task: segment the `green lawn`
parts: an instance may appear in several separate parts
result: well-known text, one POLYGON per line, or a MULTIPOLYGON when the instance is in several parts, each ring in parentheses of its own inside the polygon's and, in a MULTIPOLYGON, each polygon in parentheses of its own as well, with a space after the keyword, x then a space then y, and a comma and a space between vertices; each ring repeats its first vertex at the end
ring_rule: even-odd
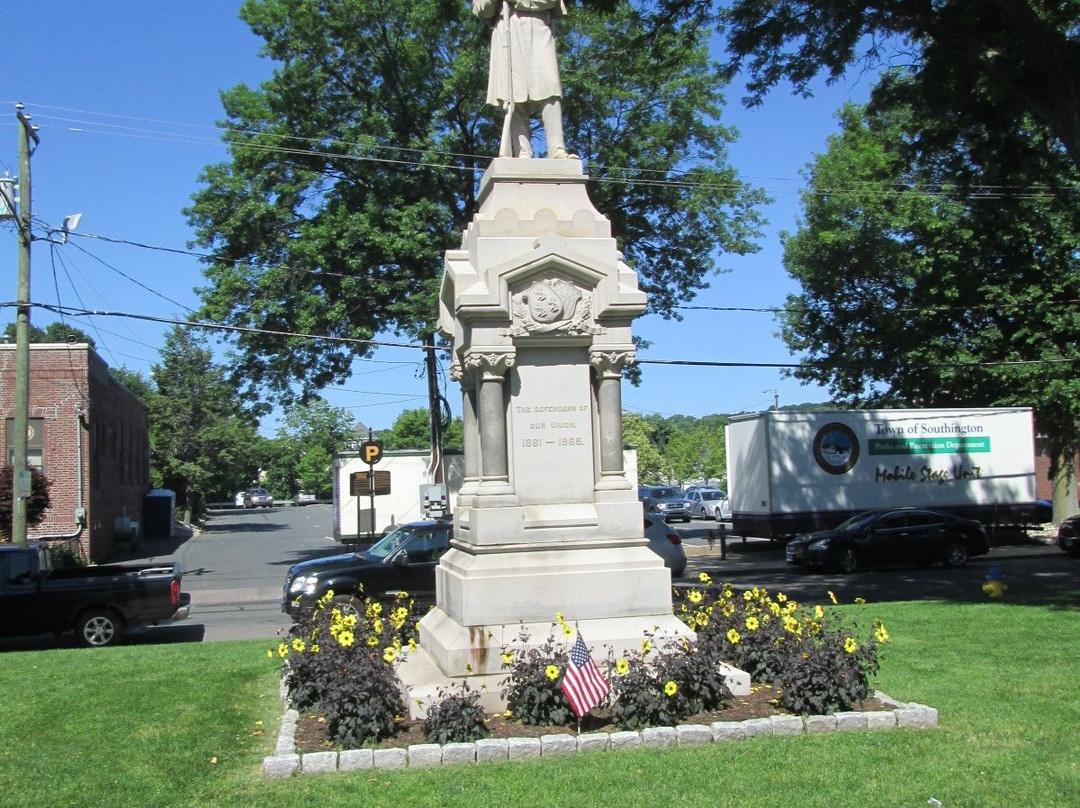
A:
POLYGON ((877 686, 893 697, 938 707, 941 726, 934 730, 755 739, 686 750, 649 750, 589 754, 555 760, 418 771, 333 774, 267 782, 261 774, 262 757, 273 750, 278 717, 277 668, 266 656, 267 642, 124 646, 116 649, 0 653, 0 802, 5 806, 61 807, 274 806, 426 806, 476 808, 480 806, 735 806, 924 806, 934 797, 946 806, 1074 806, 1080 802, 1080 703, 1075 690, 1080 661, 1080 592, 1056 603, 1019 605, 1008 600, 960 605, 936 602, 871 604, 868 614, 883 619, 891 635, 877 686))

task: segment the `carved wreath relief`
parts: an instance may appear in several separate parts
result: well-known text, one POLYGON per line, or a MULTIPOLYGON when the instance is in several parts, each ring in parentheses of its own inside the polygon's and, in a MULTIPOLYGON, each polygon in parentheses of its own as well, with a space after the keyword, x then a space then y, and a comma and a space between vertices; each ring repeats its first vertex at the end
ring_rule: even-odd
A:
POLYGON ((592 317, 591 292, 583 290, 564 279, 535 280, 529 288, 512 296, 511 305, 513 320, 512 332, 515 336, 543 333, 587 334, 592 332, 592 317))

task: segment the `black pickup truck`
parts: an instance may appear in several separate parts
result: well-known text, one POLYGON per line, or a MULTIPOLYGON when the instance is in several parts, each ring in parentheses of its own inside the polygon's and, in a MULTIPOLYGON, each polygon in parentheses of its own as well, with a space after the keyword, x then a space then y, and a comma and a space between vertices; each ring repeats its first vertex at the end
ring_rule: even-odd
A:
POLYGON ((181 564, 145 565, 55 566, 47 545, 8 546, 0 546, 0 636, 21 636, 73 630, 77 641, 83 646, 96 647, 117 644, 129 627, 161 623, 186 617, 190 607, 190 595, 181 591, 181 564))

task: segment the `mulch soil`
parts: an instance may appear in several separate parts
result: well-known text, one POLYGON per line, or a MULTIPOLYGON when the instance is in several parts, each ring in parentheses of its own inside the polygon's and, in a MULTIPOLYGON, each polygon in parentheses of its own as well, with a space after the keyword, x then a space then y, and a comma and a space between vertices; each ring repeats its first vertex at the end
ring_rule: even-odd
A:
MULTIPOLYGON (((731 699, 725 709, 689 717, 682 723, 707 725, 719 721, 740 721, 748 719, 791 714, 777 707, 778 691, 767 686, 754 686, 750 695, 731 699)), ((576 724, 545 726, 526 725, 514 719, 495 714, 488 720, 491 738, 538 737, 543 735, 566 733, 575 735, 579 732, 576 724)), ((294 740, 299 753, 333 750, 335 746, 326 735, 324 718, 318 713, 306 713, 299 716, 294 740)), ((400 721, 398 731, 392 736, 374 744, 374 748, 406 747, 410 745, 427 743, 423 730, 422 721, 400 721)), ((582 719, 580 732, 613 732, 619 729, 611 720, 610 711, 606 709, 596 709, 582 719)), ((852 709, 858 711, 875 711, 891 709, 875 698, 868 698, 852 709)))

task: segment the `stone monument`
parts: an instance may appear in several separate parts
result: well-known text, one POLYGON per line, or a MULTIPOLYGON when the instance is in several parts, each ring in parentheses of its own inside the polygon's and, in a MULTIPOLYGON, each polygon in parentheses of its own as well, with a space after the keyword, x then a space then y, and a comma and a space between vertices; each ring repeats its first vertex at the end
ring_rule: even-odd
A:
MULTIPOLYGON (((516 647, 523 626, 537 646, 547 639, 557 612, 578 627, 598 658, 640 648, 647 634, 694 637, 672 613, 670 572, 646 544, 642 507, 623 466, 621 370, 635 358, 630 323, 645 311, 646 299, 633 270, 623 261, 608 221, 590 202, 579 158, 530 159, 523 152, 495 158, 480 181, 477 213, 464 233, 460 249, 447 251, 440 295, 439 330, 452 341, 452 375, 462 386, 465 473, 454 516, 454 539, 437 570, 437 606, 420 621, 420 648, 399 668, 414 716, 448 679, 468 676, 471 685, 486 684, 484 704, 500 710, 501 648, 516 647)), ((749 678, 734 670, 728 684, 736 692, 749 692, 749 678)))

